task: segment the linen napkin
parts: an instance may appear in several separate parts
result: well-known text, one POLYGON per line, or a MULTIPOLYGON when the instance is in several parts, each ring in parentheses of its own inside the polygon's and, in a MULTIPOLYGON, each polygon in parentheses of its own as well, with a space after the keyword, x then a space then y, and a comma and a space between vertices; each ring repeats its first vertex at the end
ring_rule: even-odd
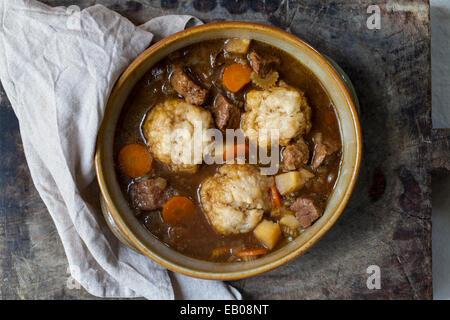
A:
POLYGON ((138 28, 125 18, 101 5, 97 5, 81 10, 75 6, 53 8, 33 0, 0 0, 0 79, 18 119, 25 154, 34 184, 52 216, 64 247, 73 277, 91 294, 102 297, 143 297, 151 299, 241 299, 240 292, 220 281, 200 280, 169 272, 161 266, 121 244, 110 232, 100 211, 93 161, 96 137, 102 118, 106 102, 113 85, 127 65, 150 44, 153 39, 159 39, 191 25, 201 24, 199 20, 190 16, 166 16, 153 19, 138 28))
POLYGON ((450 128, 450 109, 448 103, 450 99, 450 44, 449 40, 450 36, 450 1, 446 0, 430 0, 431 8, 430 12, 431 18, 431 60, 432 82, 432 122, 433 128, 450 128))

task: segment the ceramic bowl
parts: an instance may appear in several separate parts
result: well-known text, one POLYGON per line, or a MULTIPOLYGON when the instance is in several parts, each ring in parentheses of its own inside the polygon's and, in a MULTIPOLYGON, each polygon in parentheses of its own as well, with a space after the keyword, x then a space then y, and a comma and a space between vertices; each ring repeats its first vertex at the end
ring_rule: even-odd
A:
POLYGON ((253 276, 271 270, 284 264, 305 252, 331 228, 343 211, 354 188, 358 175, 362 152, 361 130, 355 105, 356 101, 342 71, 306 42, 284 31, 268 26, 242 22, 220 22, 187 29, 162 40, 151 46, 132 62, 117 82, 109 98, 101 128, 99 132, 95 160, 96 170, 102 196, 102 205, 106 220, 114 233, 124 244, 147 256, 170 270, 194 277, 209 279, 230 280, 253 276), (113 149, 114 133, 124 102, 139 79, 156 63, 173 51, 192 44, 206 40, 233 37, 249 38, 270 44, 289 53, 298 59, 313 72, 325 88, 336 108, 339 120, 343 145, 342 163, 336 186, 330 198, 323 216, 297 238, 278 249, 254 261, 241 263, 217 263, 195 259, 184 255, 170 248, 155 237, 136 219, 120 189, 114 168, 113 149))

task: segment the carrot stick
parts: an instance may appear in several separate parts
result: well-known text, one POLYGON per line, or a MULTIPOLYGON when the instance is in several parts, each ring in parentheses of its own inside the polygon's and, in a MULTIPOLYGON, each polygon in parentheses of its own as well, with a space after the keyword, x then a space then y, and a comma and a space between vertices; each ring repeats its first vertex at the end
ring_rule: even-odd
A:
POLYGON ((248 145, 244 144, 237 144, 239 145, 229 146, 229 147, 225 149, 223 159, 225 160, 223 161, 228 161, 232 160, 238 156, 243 154, 243 155, 247 156, 249 152, 249 148, 248 145))
POLYGON ((255 256, 263 255, 268 253, 268 249, 262 248, 258 248, 260 249, 248 249, 239 251, 236 255, 237 257, 242 258, 242 257, 255 256))
POLYGON ((151 171, 152 167, 152 158, 149 152, 145 146, 138 144, 129 144, 122 148, 119 153, 118 158, 118 165, 120 170, 126 175, 132 178, 136 178, 144 175, 151 171))
POLYGON ((276 184, 275 184, 271 187, 270 191, 271 197, 272 207, 281 207, 282 205, 281 199, 281 195, 278 190, 276 186, 276 184))
POLYGON ((223 73, 222 77, 222 81, 224 85, 229 91, 233 92, 237 92, 247 84, 251 81, 250 74, 251 76, 251 70, 249 66, 238 63, 234 63, 226 67, 223 73))
POLYGON ((165 204, 162 211, 162 215, 165 222, 170 225, 174 225, 183 221, 190 217, 194 213, 195 207, 193 202, 189 198, 182 196, 175 196, 168 200, 165 204))

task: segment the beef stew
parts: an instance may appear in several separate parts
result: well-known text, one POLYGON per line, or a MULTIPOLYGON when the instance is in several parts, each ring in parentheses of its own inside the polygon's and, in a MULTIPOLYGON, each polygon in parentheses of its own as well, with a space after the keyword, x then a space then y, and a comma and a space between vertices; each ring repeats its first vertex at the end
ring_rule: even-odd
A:
MULTIPOLYGON (((313 74, 300 62, 284 51, 258 41, 243 39, 219 39, 194 44, 172 53, 152 67, 136 85, 125 104, 116 131, 114 146, 117 162, 117 175, 124 194, 136 216, 154 236, 173 249, 195 258, 218 262, 233 262, 250 261, 269 253, 296 237, 321 217, 338 176, 342 157, 340 129, 333 104, 324 88, 313 74), (280 129, 279 155, 281 163, 277 172, 270 176, 262 175, 258 169, 264 164, 206 164, 204 159, 191 164, 192 152, 187 152, 188 158, 182 152, 190 146, 193 139, 190 128, 196 120, 205 129, 216 128, 224 132, 228 129, 241 128, 245 135, 245 144, 237 144, 231 147, 231 159, 241 150, 244 155, 248 154, 250 143, 264 148, 273 144, 257 132, 268 127, 280 129), (147 149, 148 155, 142 155, 142 146, 147 149), (175 130, 182 132, 173 137, 175 130), (125 148, 137 151, 124 152, 125 148)), ((201 135, 200 140, 210 147, 209 138, 201 135)), ((229 149, 225 146, 224 157, 228 159, 229 149)))

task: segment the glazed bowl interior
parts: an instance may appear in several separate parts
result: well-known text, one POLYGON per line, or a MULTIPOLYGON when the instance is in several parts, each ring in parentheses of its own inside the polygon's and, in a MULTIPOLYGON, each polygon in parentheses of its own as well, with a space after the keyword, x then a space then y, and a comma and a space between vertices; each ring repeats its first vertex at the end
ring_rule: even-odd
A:
POLYGON ((287 33, 267 26, 247 23, 231 22, 210 24, 192 28, 174 35, 155 44, 138 57, 123 74, 116 84, 109 99, 103 123, 98 136, 96 159, 97 175, 104 200, 118 227, 139 251, 171 270, 199 278, 228 280, 248 277, 270 270, 287 262, 304 252, 322 236, 332 226, 343 210, 350 196, 358 175, 361 153, 361 141, 359 123, 355 107, 349 93, 341 79, 324 57, 306 43, 287 33), (267 43, 279 48, 295 57, 313 72, 325 88, 337 111, 342 139, 342 162, 338 179, 323 216, 297 238, 278 249, 254 261, 239 263, 219 263, 200 260, 186 256, 170 248, 158 240, 136 219, 121 190, 115 172, 113 153, 113 146, 116 126, 126 99, 137 82, 152 66, 170 53, 188 45, 207 40, 232 37, 247 38, 267 43))

